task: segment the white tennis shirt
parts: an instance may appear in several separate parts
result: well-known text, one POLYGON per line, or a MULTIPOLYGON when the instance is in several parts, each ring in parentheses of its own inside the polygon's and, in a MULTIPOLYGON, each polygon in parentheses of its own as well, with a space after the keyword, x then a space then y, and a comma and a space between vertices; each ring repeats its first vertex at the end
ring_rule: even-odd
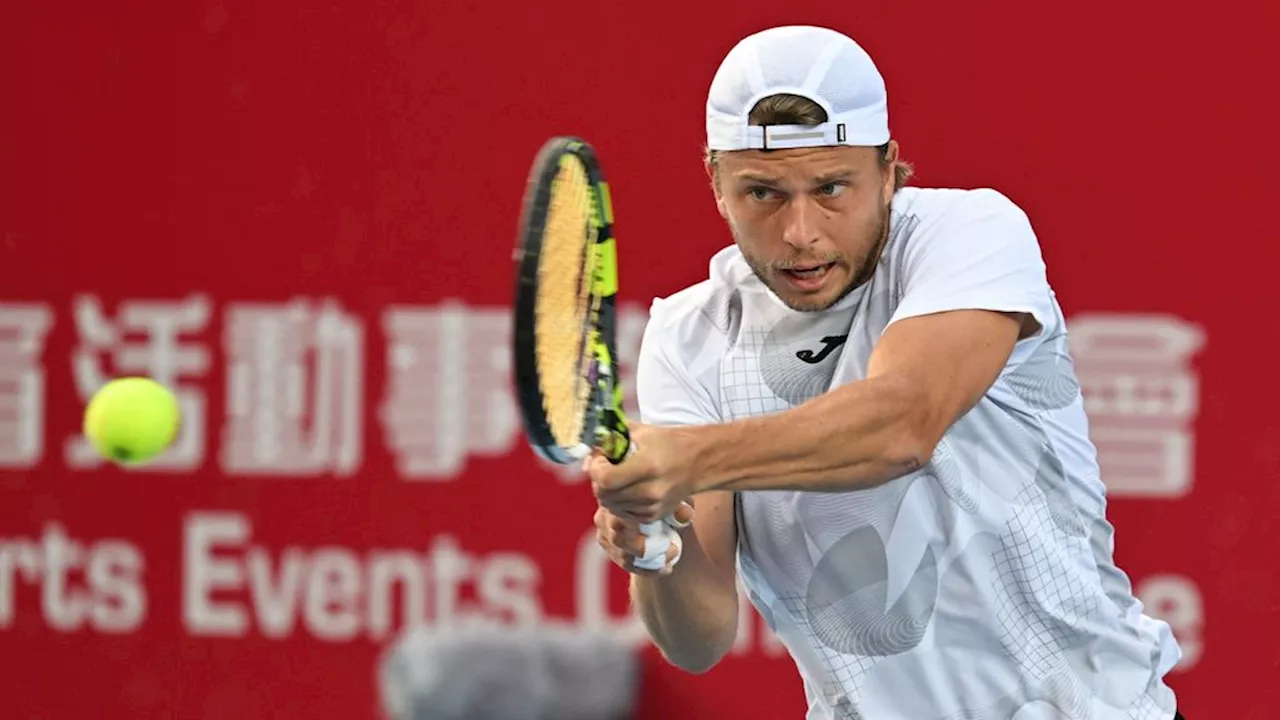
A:
POLYGON ((1166 720, 1174 716, 1175 697, 1162 679, 1181 656, 1169 625, 1146 616, 1125 574, 1113 563, 1113 530, 1105 516, 1105 493, 1067 343, 1064 318, 1048 282, 1037 237, 1021 208, 996 191, 903 188, 892 202, 891 235, 872 279, 826 312, 792 312, 757 279, 734 245, 718 252, 711 261, 709 279, 653 303, 639 358, 637 390, 642 422, 658 425, 702 424, 785 410, 838 385, 864 378, 869 357, 884 328, 903 318, 957 309, 1031 312, 1044 329, 1019 343, 1000 377, 977 406, 949 429, 925 468, 872 489, 841 493, 758 491, 737 493, 738 574, 753 605, 786 645, 803 678, 811 720, 1166 720))

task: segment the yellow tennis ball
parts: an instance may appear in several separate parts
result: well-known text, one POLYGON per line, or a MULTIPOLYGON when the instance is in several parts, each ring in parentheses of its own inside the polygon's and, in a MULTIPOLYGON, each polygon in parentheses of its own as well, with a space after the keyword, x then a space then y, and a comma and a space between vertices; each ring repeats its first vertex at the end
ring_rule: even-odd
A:
POLYGON ((167 449, 176 436, 180 423, 180 409, 175 395, 163 385, 145 377, 127 377, 112 380, 98 390, 87 405, 83 425, 83 431, 97 451, 106 458, 124 465, 136 465, 146 463, 167 449))

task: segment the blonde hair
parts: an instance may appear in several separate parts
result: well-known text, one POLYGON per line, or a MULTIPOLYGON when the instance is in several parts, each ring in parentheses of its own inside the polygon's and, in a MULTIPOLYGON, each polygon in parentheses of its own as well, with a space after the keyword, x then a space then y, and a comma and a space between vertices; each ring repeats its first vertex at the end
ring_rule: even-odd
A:
MULTIPOLYGON (((753 108, 749 114, 749 122, 754 125, 817 125, 828 120, 827 114, 821 106, 806 97, 789 94, 775 94, 761 99, 753 108)), ((894 187, 895 191, 907 185, 914 172, 910 163, 900 160, 894 160, 894 187)), ((704 149, 704 159, 709 171, 715 171, 717 163, 716 151, 704 149)), ((888 143, 877 147, 883 163, 888 163, 888 143)))

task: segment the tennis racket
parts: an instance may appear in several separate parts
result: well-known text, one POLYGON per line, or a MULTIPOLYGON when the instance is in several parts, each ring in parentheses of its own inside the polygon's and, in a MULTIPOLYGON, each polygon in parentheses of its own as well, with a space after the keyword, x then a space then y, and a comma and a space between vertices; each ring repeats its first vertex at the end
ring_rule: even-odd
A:
MULTIPOLYGON (((620 463, 634 450, 624 413, 616 350, 616 297, 618 281, 612 202, 595 151, 586 141, 571 137, 553 137, 545 143, 533 161, 525 195, 515 256, 518 277, 514 307, 514 364, 517 393, 528 443, 542 458, 564 465, 579 463, 595 448, 612 462, 620 463)), ((672 528, 681 526, 671 517, 640 526, 646 538, 645 555, 634 562, 637 567, 654 570, 664 568, 669 545, 680 542, 672 528)))

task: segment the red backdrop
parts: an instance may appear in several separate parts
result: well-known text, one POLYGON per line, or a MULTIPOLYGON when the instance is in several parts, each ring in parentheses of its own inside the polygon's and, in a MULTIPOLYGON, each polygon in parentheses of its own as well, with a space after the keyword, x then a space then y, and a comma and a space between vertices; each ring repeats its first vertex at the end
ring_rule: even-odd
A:
MULTIPOLYGON (((614 188, 621 237, 626 357, 632 360, 649 299, 703 278, 708 256, 727 241, 699 164, 704 91, 719 59, 740 36, 774 23, 824 23, 856 35, 877 59, 889 83, 892 125, 925 185, 997 186, 1030 211, 1071 324, 1113 502, 1119 557, 1151 611, 1173 621, 1188 655, 1171 680, 1190 717, 1269 718, 1276 704, 1277 569, 1270 515, 1280 496, 1274 369, 1280 349, 1266 305, 1275 293, 1264 209, 1278 147, 1266 100, 1275 12, 1264 0, 1230 0, 1180 11, 1086 0, 1067 7, 1005 0, 899 3, 551 3, 275 2, 6 3, 0 11, 0 653, 7 717, 373 717, 376 654, 406 621, 531 623, 549 617, 627 626, 623 579, 590 546, 591 496, 578 478, 550 472, 521 444, 508 373, 510 253, 527 164, 546 135, 577 132, 598 145, 614 188), (128 472, 96 463, 77 439, 83 400, 106 376, 146 373, 179 386, 188 420, 180 444, 152 469, 128 472), (539 529, 530 518, 547 514, 562 522, 539 529)), ((710 674, 689 677, 655 662, 645 716, 799 718, 803 701, 793 666, 751 616, 737 654, 710 674)))

